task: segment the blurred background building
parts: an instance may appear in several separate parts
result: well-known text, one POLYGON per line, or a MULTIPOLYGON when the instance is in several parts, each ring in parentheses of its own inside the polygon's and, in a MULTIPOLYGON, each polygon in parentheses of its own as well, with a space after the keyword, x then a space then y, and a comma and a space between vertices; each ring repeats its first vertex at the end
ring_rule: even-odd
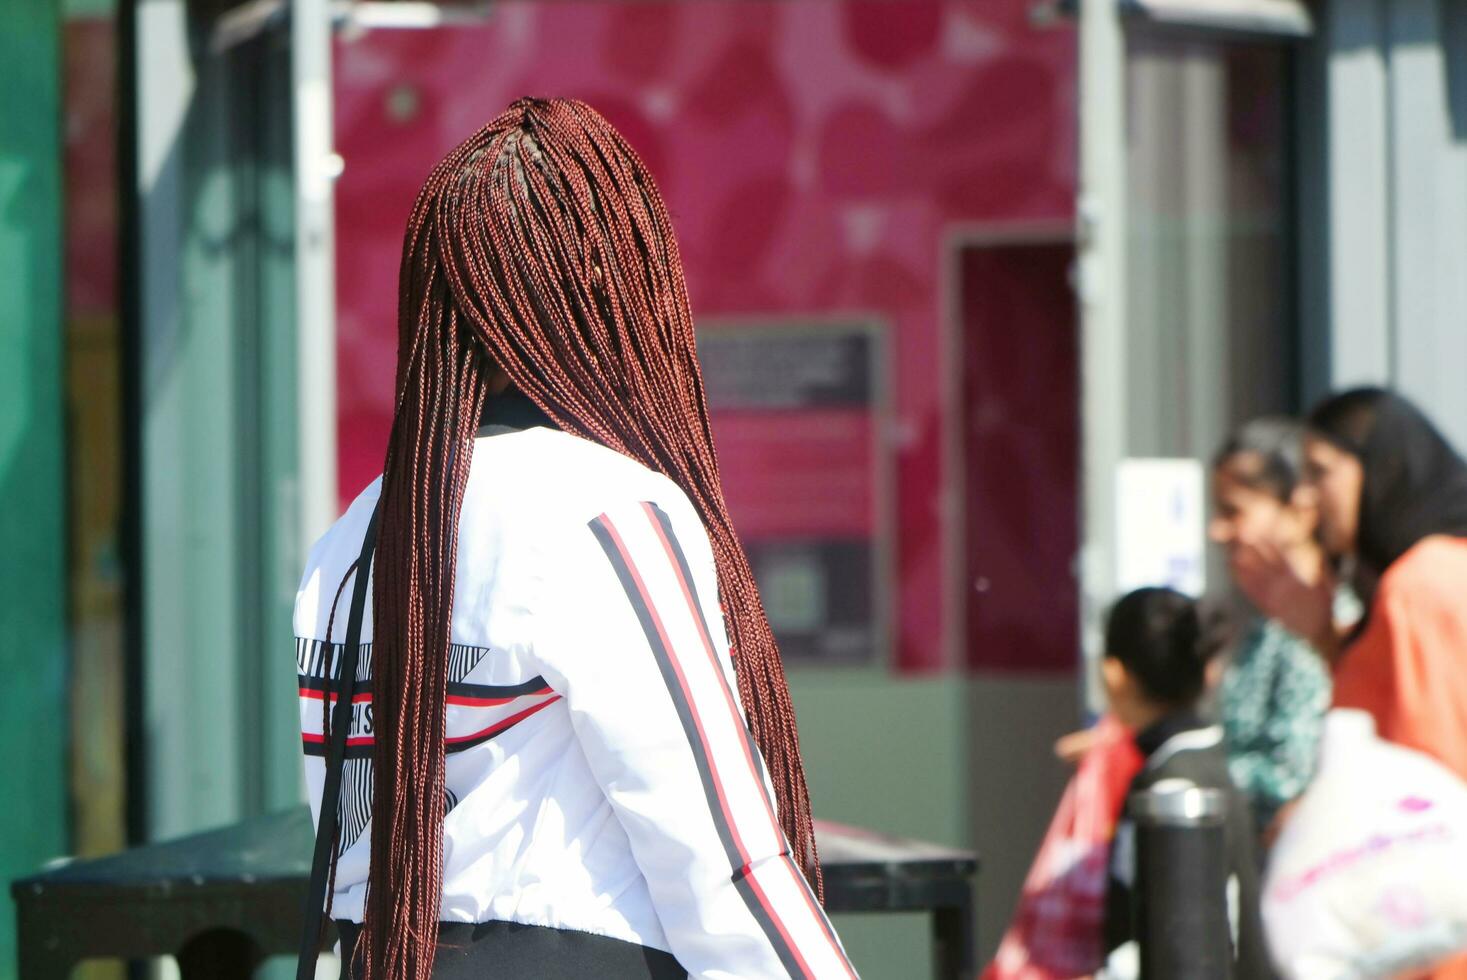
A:
MULTIPOLYGON (((398 252, 408 207, 427 170, 449 148, 520 94, 576 95, 598 107, 632 140, 660 181, 682 244, 729 496, 786 653, 818 817, 980 849, 980 953, 991 953, 1064 778, 1049 744, 1084 716, 1084 658, 1126 557, 1116 474, 1128 458, 1205 458, 1232 424, 1264 411, 1294 410, 1340 383, 1395 383, 1467 445, 1467 5, 1449 0, 1000 0, 455 3, 181 0, 8 0, 0 15, 0 607, 1 868, 6 879, 62 854, 96 854, 289 806, 302 799, 289 611, 306 546, 378 470, 390 419, 398 252)), ((920 976, 929 951, 916 917, 867 916, 836 921, 866 976, 920 976)), ((14 967, 9 900, 0 918, 0 977, 14 967)))

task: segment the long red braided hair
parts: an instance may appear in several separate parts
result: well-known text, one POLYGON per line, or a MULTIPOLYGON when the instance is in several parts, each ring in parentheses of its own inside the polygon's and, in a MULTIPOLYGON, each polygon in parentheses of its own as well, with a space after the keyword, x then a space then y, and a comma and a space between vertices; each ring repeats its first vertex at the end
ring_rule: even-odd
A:
POLYGON ((742 704, 772 781, 784 834, 817 894, 823 891, 792 704, 774 638, 723 499, 680 258, 666 208, 648 170, 619 133, 593 109, 578 101, 522 99, 449 153, 433 170, 415 202, 407 228, 401 265, 396 409, 385 466, 373 593, 373 665, 376 732, 371 863, 364 930, 358 946, 364 975, 379 980, 427 980, 431 974, 440 912, 445 781, 444 706, 459 515, 477 427, 494 367, 564 430, 617 450, 674 480, 695 506, 710 537, 742 704))

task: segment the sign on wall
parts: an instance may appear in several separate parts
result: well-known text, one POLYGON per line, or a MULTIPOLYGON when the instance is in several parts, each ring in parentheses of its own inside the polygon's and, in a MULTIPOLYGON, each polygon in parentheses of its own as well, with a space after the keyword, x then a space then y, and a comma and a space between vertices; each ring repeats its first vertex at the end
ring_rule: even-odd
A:
POLYGON ((1123 459, 1117 473, 1117 594, 1148 586, 1166 586, 1192 596, 1200 596, 1205 588, 1205 522, 1204 475, 1202 463, 1194 459, 1123 459))
POLYGON ((750 560, 772 626, 787 664, 881 664, 887 661, 890 583, 886 565, 890 546, 886 463, 881 446, 884 393, 880 328, 868 323, 780 323, 730 321, 700 329, 698 344, 725 494, 733 520, 750 560))

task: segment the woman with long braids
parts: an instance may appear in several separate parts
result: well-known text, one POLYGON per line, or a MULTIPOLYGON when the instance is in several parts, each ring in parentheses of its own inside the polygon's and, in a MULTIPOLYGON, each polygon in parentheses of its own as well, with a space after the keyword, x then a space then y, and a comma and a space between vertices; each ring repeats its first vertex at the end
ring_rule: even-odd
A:
POLYGON ((638 156, 601 116, 579 101, 522 99, 447 155, 429 175, 409 218, 401 268, 396 410, 383 473, 312 550, 294 614, 310 798, 331 853, 326 908, 342 934, 343 977, 400 980, 452 977, 847 977, 855 975, 821 907, 821 880, 792 707, 776 646, 723 500, 677 245, 659 192, 638 156), (321 820, 323 786, 340 779, 335 815, 321 820), (341 681, 342 664, 359 650, 358 667, 341 681))

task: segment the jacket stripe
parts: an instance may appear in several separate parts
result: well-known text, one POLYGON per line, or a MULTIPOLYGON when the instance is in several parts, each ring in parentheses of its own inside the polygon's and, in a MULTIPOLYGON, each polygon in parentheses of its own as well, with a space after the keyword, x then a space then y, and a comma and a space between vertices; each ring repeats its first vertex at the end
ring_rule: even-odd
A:
MULTIPOLYGON (((455 703, 455 698, 463 700, 457 703, 476 704, 481 702, 506 703, 519 697, 551 693, 551 688, 542 677, 537 676, 518 685, 491 685, 456 682, 447 682, 446 691, 450 703, 455 703)), ((329 685, 322 677, 298 674, 298 683, 301 697, 319 698, 329 685)), ((359 680, 353 685, 353 702, 362 700, 365 693, 369 701, 372 688, 371 678, 359 680)))
MULTIPOLYGON (((445 704, 452 706, 481 707, 500 706, 514 702, 524 695, 514 694, 507 696, 486 696, 479 694, 469 695, 450 693, 445 696, 445 704)), ((299 688, 299 697, 320 701, 327 697, 327 693, 318 686, 303 686, 299 688)), ((358 685, 352 699, 352 704, 367 703, 373 700, 372 691, 362 689, 370 687, 370 683, 358 685)), ((552 694, 550 687, 542 687, 529 693, 534 695, 552 694)), ((333 691, 329 699, 333 704, 338 700, 333 691)), ((485 690, 497 692, 502 689, 486 688, 485 690)), ((460 687, 473 687, 470 685, 456 685, 460 687)))
MULTIPOLYGON (((516 726, 522 721, 561 699, 561 695, 555 695, 494 723, 479 731, 459 736, 445 738, 446 752, 451 754, 466 751, 484 743, 516 726)), ((348 737, 345 758, 350 759, 371 757, 374 735, 348 737)), ((315 757, 325 757, 324 739, 322 733, 304 732, 302 738, 304 755, 315 757)))
POLYGON ((683 595, 699 631, 706 655, 709 659, 735 726, 744 736, 743 748, 746 764, 763 800, 772 831, 781 844, 780 861, 788 867, 809 910, 829 942, 834 953, 851 977, 856 976, 835 936, 827 916, 820 908, 806 878, 796 867, 788 851, 788 844, 776 815, 776 809, 768 793, 761 759, 751 733, 739 709, 717 656, 689 564, 672 527, 670 517, 654 503, 644 502, 642 506, 676 572, 683 595))
MULTIPOLYGON (((299 697, 320 701, 327 699, 327 692, 319 687, 301 686, 299 690, 299 697)), ((373 699, 370 691, 362 691, 359 686, 351 698, 353 704, 369 702, 373 699)), ((329 698, 332 703, 336 703, 339 699, 335 692, 331 692, 329 698)))
POLYGON ((815 977, 765 892, 750 872, 750 857, 733 822, 730 805, 710 749, 703 722, 694 703, 688 682, 644 581, 624 541, 608 515, 602 514, 589 525, 611 564, 640 623, 690 745, 716 830, 732 869, 734 885, 790 976, 815 977))
POLYGON ((466 735, 446 738, 445 742, 449 751, 461 751, 476 746, 513 727, 522 721, 549 706, 561 700, 560 694, 549 698, 489 726, 478 732, 466 735))

